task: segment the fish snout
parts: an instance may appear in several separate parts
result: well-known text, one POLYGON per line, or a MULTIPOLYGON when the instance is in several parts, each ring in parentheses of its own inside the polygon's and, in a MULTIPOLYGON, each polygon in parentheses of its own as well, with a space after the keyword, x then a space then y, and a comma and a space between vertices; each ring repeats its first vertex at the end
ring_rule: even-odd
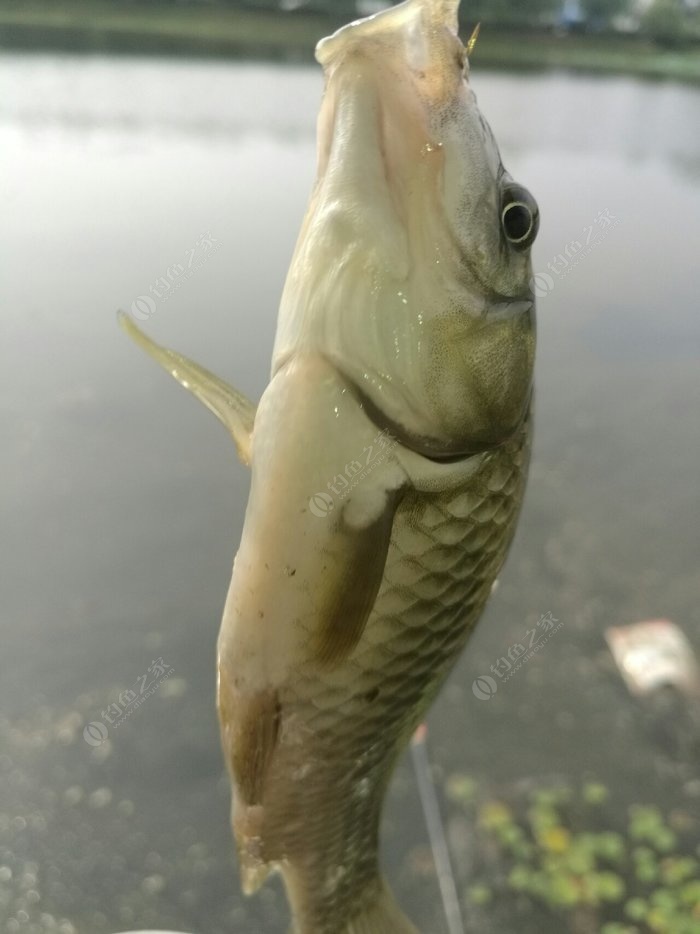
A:
POLYGON ((392 61, 393 65, 405 67, 421 80, 431 79, 427 86, 435 91, 439 89, 439 76, 454 72, 455 66, 461 71, 465 61, 465 50, 457 36, 459 0, 407 0, 405 2, 362 20, 351 23, 319 42, 316 48, 316 57, 328 75, 343 60, 354 55, 361 54, 381 62, 392 61))
MULTIPOLYGON (((410 146, 411 128, 421 136, 416 152, 424 154, 433 137, 438 136, 446 113, 465 88, 466 51, 458 37, 457 0, 408 0, 366 19, 352 23, 319 42, 316 49, 317 60, 323 65, 327 84, 326 95, 335 111, 337 102, 354 93, 362 96, 362 108, 375 111, 386 129, 400 137, 404 150, 410 146), (368 108, 366 95, 370 85, 376 98, 374 107, 368 108)), ((387 151, 387 132, 381 140, 382 150, 387 151)))

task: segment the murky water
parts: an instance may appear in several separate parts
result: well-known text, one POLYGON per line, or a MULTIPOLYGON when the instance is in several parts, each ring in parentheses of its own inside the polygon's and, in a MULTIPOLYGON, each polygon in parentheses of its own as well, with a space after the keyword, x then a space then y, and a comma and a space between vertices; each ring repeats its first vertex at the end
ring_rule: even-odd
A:
MULTIPOLYGON (((3 392, 0 401, 3 614, 0 623, 0 919, 3 930, 98 934, 139 927, 171 927, 208 934, 277 934, 288 927, 284 898, 274 885, 251 901, 239 897, 214 709, 214 649, 218 623, 245 507, 248 480, 223 429, 132 345, 116 327, 114 311, 138 301, 152 312, 147 327, 156 338, 183 350, 256 398, 265 386, 279 294, 314 171, 314 123, 322 82, 313 68, 48 56, 0 58, 1 242, 0 319, 3 392), (145 691, 155 689, 121 724, 110 706, 124 690, 145 691), (89 720, 108 725, 91 746, 82 736, 89 720), (160 281, 178 263, 184 271, 168 293, 160 281)), ((697 466, 700 461, 700 327, 697 272, 700 237, 700 90, 672 85, 567 77, 480 74, 472 79, 511 172, 537 195, 543 220, 534 258, 541 288, 535 453, 526 507, 507 569, 475 637, 431 715, 431 753, 438 781, 453 770, 468 771, 497 788, 521 778, 596 775, 613 788, 621 803, 679 795, 607 656, 601 633, 609 625, 665 615, 680 623, 699 649, 700 595, 697 466), (545 647, 487 703, 476 699, 471 684, 549 611, 564 624, 545 647), (575 240, 576 262, 555 259, 575 240)), ((404 764, 392 789, 385 829, 386 868, 402 902, 427 934, 444 930, 413 778, 404 764)))

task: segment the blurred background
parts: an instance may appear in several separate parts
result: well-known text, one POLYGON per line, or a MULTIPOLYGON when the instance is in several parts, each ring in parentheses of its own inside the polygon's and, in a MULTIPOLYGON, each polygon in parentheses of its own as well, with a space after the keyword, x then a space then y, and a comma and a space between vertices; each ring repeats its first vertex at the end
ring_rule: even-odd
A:
MULTIPOLYGON (((115 324, 115 309, 131 311, 157 340, 179 348, 256 399, 266 385, 278 300, 315 169, 315 122, 323 81, 311 51, 318 37, 380 4, 292 0, 270 3, 1 0, 0 5, 0 355, 2 360, 0 538, 0 930, 9 934, 104 934, 152 926, 208 934, 281 934, 288 929, 287 905, 277 882, 250 900, 240 897, 214 706, 215 641, 250 482, 224 430, 129 342, 115 324)), ((528 495, 513 550, 485 616, 429 719, 428 751, 469 930, 526 934, 697 934, 700 930, 700 781, 695 657, 700 648, 698 469, 700 458, 700 326, 697 273, 700 238, 700 12, 690 0, 464 0, 463 36, 481 20, 471 80, 509 170, 538 199, 543 223, 533 256, 539 302, 536 439, 528 495)), ((424 934, 447 931, 410 759, 404 760, 392 786, 383 827, 384 863, 399 899, 424 934)))

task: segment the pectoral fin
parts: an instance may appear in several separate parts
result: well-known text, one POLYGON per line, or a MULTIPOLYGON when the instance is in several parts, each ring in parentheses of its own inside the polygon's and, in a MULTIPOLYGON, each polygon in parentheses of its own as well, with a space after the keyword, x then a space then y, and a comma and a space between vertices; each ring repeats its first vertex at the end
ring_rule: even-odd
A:
POLYGON ((194 394, 228 429, 233 437, 239 458, 244 465, 249 465, 251 458, 251 440, 256 407, 248 398, 212 373, 180 353, 159 345, 144 333, 127 314, 119 310, 118 319, 121 326, 131 338, 185 388, 194 394))
POLYGON ((252 695, 246 695, 236 691, 234 683, 225 678, 219 678, 218 702, 223 744, 230 756, 229 768, 237 783, 240 795, 246 806, 257 805, 262 801, 265 777, 278 740, 280 713, 279 699, 275 690, 264 690, 252 695))
POLYGON ((333 666, 349 655, 359 641, 376 598, 383 576, 396 504, 396 495, 387 494, 383 509, 374 522, 367 527, 356 531, 346 528, 337 534, 344 553, 342 562, 338 562, 339 574, 322 593, 318 606, 318 627, 315 650, 318 661, 325 666, 333 666))
POLYGON ((408 480, 390 447, 377 443, 378 430, 345 380, 320 356, 295 359, 277 373, 263 395, 256 418, 255 443, 251 490, 240 547, 237 553, 219 641, 222 675, 238 678, 242 689, 251 695, 283 685, 299 666, 308 664, 334 669, 357 647, 373 608, 383 577, 395 512, 408 480))

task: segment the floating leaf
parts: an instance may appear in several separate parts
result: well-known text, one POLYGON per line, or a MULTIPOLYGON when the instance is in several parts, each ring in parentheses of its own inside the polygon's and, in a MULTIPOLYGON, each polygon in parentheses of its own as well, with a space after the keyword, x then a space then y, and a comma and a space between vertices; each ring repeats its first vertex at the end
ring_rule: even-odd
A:
POLYGON ((662 827, 653 836, 652 841, 653 845, 661 852, 666 853, 674 849, 677 845, 677 838, 675 833, 668 828, 662 827))
POLYGON ((625 906, 625 912, 632 920, 641 921, 646 918, 649 910, 648 906, 645 900, 639 897, 635 897, 628 900, 625 906))
POLYGON ((478 790, 478 784, 475 779, 467 775, 455 774, 448 778, 446 786, 446 793, 450 800, 457 804, 468 805, 474 803, 478 790))
POLYGON ((520 865, 513 867, 509 875, 508 880, 510 887, 518 891, 525 891, 529 889, 531 880, 531 872, 527 867, 520 865))
POLYGON ((479 818, 481 825, 487 829, 495 829, 511 823, 513 819, 513 814, 509 807, 503 803, 498 801, 491 801, 485 803, 481 808, 479 814, 479 818))
POLYGON ((549 881, 548 890, 548 894, 551 904, 558 906, 567 907, 579 904, 581 891, 576 878, 567 874, 560 874, 552 877, 549 881))
POLYGON ((584 802, 590 805, 598 806, 606 802, 609 797, 609 791, 603 784, 596 782, 588 782, 583 786, 582 793, 584 802))
POLYGON ((595 836, 595 852, 602 858, 612 862, 618 862, 622 860, 625 854, 625 841, 621 835, 613 832, 603 832, 595 836))
POLYGON ((694 914, 700 919, 700 881, 694 880, 683 885, 679 892, 679 896, 680 902, 684 905, 695 909, 694 914))
POLYGON ((664 859, 661 865, 661 877, 664 883, 671 885, 676 885, 698 876, 700 876, 700 867, 697 861, 691 857, 677 857, 664 859))
POLYGON ((486 884, 475 884, 470 887, 468 891, 469 900, 476 905, 484 905, 491 901, 493 896, 492 890, 486 884))
POLYGON ((571 845, 571 835, 568 830, 560 826, 550 827, 543 831, 538 840, 544 848, 554 853, 564 853, 568 851, 571 845))
POLYGON ((621 877, 614 873, 608 872, 596 873, 592 878, 595 893, 602 901, 618 901, 625 895, 625 884, 621 877))

